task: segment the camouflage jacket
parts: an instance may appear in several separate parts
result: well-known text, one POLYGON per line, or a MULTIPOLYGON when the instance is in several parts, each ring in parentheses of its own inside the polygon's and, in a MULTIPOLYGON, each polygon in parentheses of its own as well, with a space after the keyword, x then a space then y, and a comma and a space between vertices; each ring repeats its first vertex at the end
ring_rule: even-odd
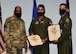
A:
POLYGON ((19 46, 23 47, 27 46, 26 39, 25 25, 24 21, 22 19, 18 18, 14 15, 14 16, 7 18, 4 25, 4 37, 6 45, 7 47, 10 43, 12 46, 19 46))

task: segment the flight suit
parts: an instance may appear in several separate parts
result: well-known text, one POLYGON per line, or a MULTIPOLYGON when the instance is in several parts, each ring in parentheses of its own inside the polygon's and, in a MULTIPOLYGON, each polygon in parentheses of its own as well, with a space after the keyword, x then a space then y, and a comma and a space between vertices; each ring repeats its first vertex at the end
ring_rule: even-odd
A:
MULTIPOLYGON (((52 22, 49 18, 48 18, 44 16, 44 18, 40 21, 39 22, 38 18, 33 19, 30 26, 29 31, 30 34, 33 34, 31 33, 39 35, 41 39, 43 39, 47 38, 48 40, 48 32, 47 34, 48 30, 49 29, 47 29, 50 24, 51 26, 52 22)), ((46 41, 47 42, 42 45, 33 47, 33 53, 36 54, 49 54, 49 43, 50 42, 46 41)))
POLYGON ((26 37, 25 26, 24 21, 22 19, 18 18, 14 15, 14 16, 7 18, 4 25, 4 37, 6 45, 7 53, 8 54, 22 54, 22 48, 28 47, 27 46, 26 37), (12 46, 12 49, 9 49, 9 46, 12 46))
POLYGON ((58 54, 70 54, 70 50, 72 45, 71 42, 71 32, 72 24, 72 20, 69 18, 67 14, 65 16, 61 17, 60 21, 59 22, 60 27, 61 31, 61 37, 59 38, 58 49, 58 54))

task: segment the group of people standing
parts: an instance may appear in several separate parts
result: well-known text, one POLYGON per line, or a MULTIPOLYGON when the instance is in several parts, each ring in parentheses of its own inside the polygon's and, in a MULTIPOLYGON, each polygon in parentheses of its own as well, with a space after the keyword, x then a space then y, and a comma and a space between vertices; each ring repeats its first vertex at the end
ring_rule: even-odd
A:
MULTIPOLYGON (((61 35, 61 36, 58 40, 54 40, 50 42, 48 38, 48 29, 47 31, 48 26, 54 25, 53 24, 53 22, 52 22, 51 18, 46 17, 45 15, 46 11, 45 10, 45 6, 41 4, 39 4, 37 9, 38 13, 38 17, 32 20, 29 28, 29 35, 35 35, 35 34, 39 35, 42 40, 43 44, 43 45, 32 47, 33 49, 33 54, 49 54, 49 50, 50 52, 49 47, 49 43, 52 43, 57 44, 58 50, 58 54, 70 54, 71 42, 71 37, 70 39, 71 34, 72 24, 72 20, 70 18, 67 13, 68 13, 68 9, 66 4, 65 3, 61 3, 59 7, 59 13, 61 17, 61 18, 58 24, 60 25, 61 35)), ((27 53, 27 40, 25 28, 25 22, 24 22, 22 18, 21 20, 22 11, 20 6, 16 6, 14 11, 14 15, 10 17, 7 18, 4 25, 4 37, 6 45, 7 54, 22 54, 22 48, 26 48, 25 49, 27 53)))

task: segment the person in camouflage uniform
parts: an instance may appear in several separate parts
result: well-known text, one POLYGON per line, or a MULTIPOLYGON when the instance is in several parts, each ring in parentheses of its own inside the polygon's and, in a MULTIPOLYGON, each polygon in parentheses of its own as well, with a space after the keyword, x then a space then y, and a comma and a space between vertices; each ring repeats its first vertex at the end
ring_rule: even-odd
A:
POLYGON ((7 53, 8 54, 22 54, 22 48, 25 48, 27 52, 27 45, 26 38, 25 25, 24 21, 21 19, 21 13, 22 15, 21 7, 20 6, 16 6, 14 11, 14 15, 6 19, 4 26, 4 37, 6 45, 7 53))
POLYGON ((45 12, 45 8, 44 5, 40 4, 38 7, 38 18, 33 19, 30 26, 29 31, 30 35, 35 35, 35 34, 39 35, 42 40, 42 42, 45 44, 38 46, 34 46, 33 49, 33 54, 49 54, 49 47, 48 34, 48 26, 52 25, 52 20, 47 17, 44 16, 45 12))
POLYGON ((59 22, 60 27, 61 31, 61 37, 57 40, 59 41, 55 41, 58 42, 58 54, 70 54, 71 52, 72 47, 71 36, 72 22, 71 18, 68 16, 68 14, 67 5, 65 3, 61 3, 59 8, 60 10, 60 14, 61 18, 59 22))

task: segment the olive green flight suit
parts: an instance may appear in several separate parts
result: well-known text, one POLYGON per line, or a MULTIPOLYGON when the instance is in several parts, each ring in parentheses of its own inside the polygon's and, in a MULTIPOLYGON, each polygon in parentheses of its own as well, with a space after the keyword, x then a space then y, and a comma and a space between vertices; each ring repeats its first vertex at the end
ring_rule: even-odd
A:
POLYGON ((61 37, 59 38, 58 49, 58 54, 70 54, 70 49, 72 44, 71 43, 71 32, 72 24, 72 20, 68 17, 67 13, 65 16, 61 17, 60 21, 59 22, 60 27, 61 31, 61 37))
MULTIPOLYGON (((39 35, 41 39, 43 39, 47 38, 48 39, 48 32, 47 34, 48 29, 47 29, 50 24, 51 26, 52 22, 49 18, 45 17, 40 21, 39 22, 38 18, 32 20, 34 21, 32 21, 29 29, 29 33, 32 34, 32 33, 35 34, 39 35)), ((49 54, 49 45, 48 41, 46 43, 40 46, 37 46, 33 47, 33 50, 34 54, 49 54)))

